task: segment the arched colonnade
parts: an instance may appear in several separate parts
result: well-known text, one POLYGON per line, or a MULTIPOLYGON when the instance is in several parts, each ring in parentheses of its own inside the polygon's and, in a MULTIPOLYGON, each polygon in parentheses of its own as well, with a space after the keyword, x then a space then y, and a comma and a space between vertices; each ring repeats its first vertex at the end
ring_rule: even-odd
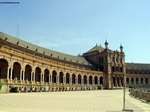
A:
POLYGON ((0 79, 17 80, 27 81, 38 82, 50 83, 62 84, 97 84, 95 85, 103 84, 103 76, 95 75, 94 74, 92 75, 84 73, 79 73, 75 72, 70 73, 62 70, 55 70, 54 68, 50 69, 45 67, 46 68, 42 68, 39 66, 35 66, 34 64, 34 67, 29 64, 23 64, 25 66, 21 66, 22 64, 23 63, 18 62, 14 62, 10 64, 8 63, 9 61, 1 58, 0 61, 0 79))

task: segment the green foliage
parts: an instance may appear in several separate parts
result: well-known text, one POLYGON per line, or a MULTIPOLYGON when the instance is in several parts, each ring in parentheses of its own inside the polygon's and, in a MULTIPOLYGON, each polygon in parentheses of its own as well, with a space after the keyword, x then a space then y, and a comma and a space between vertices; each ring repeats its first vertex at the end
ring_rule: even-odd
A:
POLYGON ((19 88, 17 87, 12 86, 10 89, 10 92, 19 92, 19 88))
POLYGON ((3 84, 4 83, 0 82, 0 91, 2 88, 3 84))
POLYGON ((101 90, 103 89, 103 85, 98 85, 98 89, 101 90))

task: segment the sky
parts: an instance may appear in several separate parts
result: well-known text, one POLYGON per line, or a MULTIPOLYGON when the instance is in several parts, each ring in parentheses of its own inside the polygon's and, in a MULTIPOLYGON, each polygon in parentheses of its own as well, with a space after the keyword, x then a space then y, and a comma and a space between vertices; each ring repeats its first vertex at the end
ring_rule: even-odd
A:
POLYGON ((114 50, 119 50, 120 45, 122 44, 124 48, 126 62, 143 63, 150 63, 150 10, 149 3, 150 5, 150 0, 0 0, 0 31, 8 34, 23 40, 49 49, 68 54, 74 55, 83 54, 89 50, 97 44, 103 46, 106 39, 109 43, 108 48, 114 50), (19 2, 19 4, 1 4, 7 1, 19 2))

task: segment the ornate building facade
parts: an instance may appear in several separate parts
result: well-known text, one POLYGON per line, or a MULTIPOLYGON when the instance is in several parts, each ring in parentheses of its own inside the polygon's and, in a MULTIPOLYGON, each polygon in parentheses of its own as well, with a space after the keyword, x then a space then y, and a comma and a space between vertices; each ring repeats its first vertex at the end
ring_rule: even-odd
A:
POLYGON ((82 55, 78 56, 74 56, 47 49, 24 41, 11 36, 4 33, 0 31, 0 80, 3 81, 4 85, 7 86, 7 89, 12 86, 18 86, 20 91, 52 91, 61 90, 59 91, 68 90, 89 90, 98 89, 98 85, 103 85, 103 87, 107 89, 118 88, 122 88, 126 78, 127 82, 127 85, 150 85, 150 66, 145 69, 146 65, 141 66, 144 68, 136 68, 137 64, 129 63, 125 63, 125 56, 122 45, 120 47, 120 51, 113 51, 108 48, 108 41, 105 42, 105 48, 97 45, 95 46, 87 52, 82 55), (138 70, 143 71, 142 73, 140 72, 136 73, 134 72, 138 70), (141 73, 140 76, 138 73, 141 73))

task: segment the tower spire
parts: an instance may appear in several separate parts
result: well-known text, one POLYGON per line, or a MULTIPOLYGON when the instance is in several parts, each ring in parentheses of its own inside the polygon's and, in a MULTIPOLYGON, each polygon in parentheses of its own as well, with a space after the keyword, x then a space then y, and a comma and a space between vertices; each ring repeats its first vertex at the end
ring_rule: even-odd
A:
POLYGON ((107 39, 104 44, 105 44, 105 48, 108 49, 108 44, 107 39))
POLYGON ((120 48, 120 52, 123 52, 123 47, 121 43, 120 48))

